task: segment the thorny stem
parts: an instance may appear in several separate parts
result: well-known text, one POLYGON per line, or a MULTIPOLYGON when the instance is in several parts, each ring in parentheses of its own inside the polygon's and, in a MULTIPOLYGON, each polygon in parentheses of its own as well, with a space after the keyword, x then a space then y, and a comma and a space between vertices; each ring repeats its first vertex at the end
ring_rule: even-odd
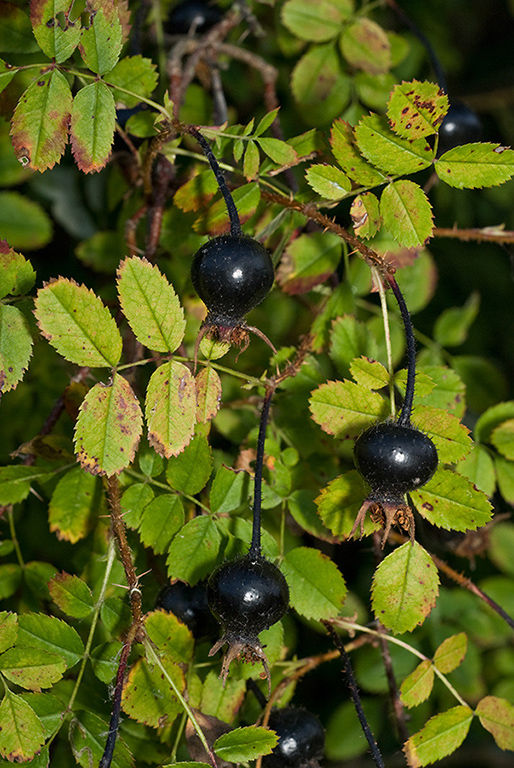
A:
POLYGON ((122 693, 127 664, 137 627, 133 624, 129 631, 123 646, 118 667, 110 721, 108 733, 103 754, 99 764, 99 768, 110 768, 113 757, 118 731, 120 718, 122 693))
POLYGON ((388 275, 386 279, 392 289, 398 304, 404 326, 407 348, 407 376, 405 396, 402 408, 397 421, 398 425, 407 426, 410 424, 410 418, 412 409, 414 394, 416 362, 416 354, 414 333, 411 319, 405 301, 398 285, 395 279, 392 275, 388 275))
POLYGON ((344 671, 353 703, 362 729, 368 742, 373 760, 378 768, 385 768, 381 753, 371 731, 363 709, 356 681, 353 672, 350 659, 346 651, 342 640, 330 624, 326 621, 322 621, 340 654, 343 664, 344 671))
POLYGON ((222 172, 215 156, 209 144, 201 133, 194 126, 189 126, 188 131, 200 145, 209 162, 211 168, 215 176, 220 190, 224 198, 230 221, 230 234, 236 236, 241 235, 242 231, 238 212, 235 204, 222 172))
POLYGON ((267 390, 263 402, 260 420, 255 468, 254 489, 253 519, 252 538, 249 553, 250 558, 258 558, 261 554, 261 517, 262 483, 264 453, 264 449, 267 425, 271 401, 276 386, 270 386, 267 390))

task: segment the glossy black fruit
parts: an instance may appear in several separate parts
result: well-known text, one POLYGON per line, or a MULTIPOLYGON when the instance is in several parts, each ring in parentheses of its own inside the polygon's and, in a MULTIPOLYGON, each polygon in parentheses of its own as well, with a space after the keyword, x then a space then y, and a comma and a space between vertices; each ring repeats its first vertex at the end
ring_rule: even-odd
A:
POLYGON ((208 605, 206 588, 205 584, 198 584, 191 586, 179 581, 172 584, 168 584, 159 592, 156 602, 156 607, 172 613, 189 628, 196 639, 216 636, 217 626, 208 605))
POLYGON ((171 12, 165 25, 165 30, 171 34, 187 34, 191 32, 199 34, 203 34, 213 27, 217 23, 221 20, 222 16, 221 12, 215 5, 199 0, 185 0, 185 2, 179 3, 171 12))
POLYGON ((225 327, 233 327, 239 324, 243 317, 263 300, 270 290, 274 281, 274 270, 272 261, 268 252, 260 243, 248 236, 227 234, 216 237, 203 245, 195 255, 191 270, 191 278, 196 291, 207 307, 208 311, 207 323, 225 327))
POLYGON ((479 118, 477 114, 463 103, 459 102, 454 102, 450 106, 448 111, 440 125, 439 132, 438 156, 452 148, 464 144, 481 141, 482 137, 482 126, 479 118))
POLYGON ((371 427, 359 436, 354 446, 354 456, 356 467, 372 488, 373 496, 378 500, 382 497, 387 500, 403 497, 405 493, 415 490, 426 483, 432 476, 437 468, 438 460, 436 448, 429 437, 414 427, 393 422, 382 422, 371 427))
POLYGON ((272 753, 263 757, 262 762, 263 768, 302 768, 316 765, 323 754, 325 742, 324 730, 316 716, 305 710, 292 707, 286 707, 282 709, 272 709, 269 720, 268 726, 277 733, 279 740, 272 753))

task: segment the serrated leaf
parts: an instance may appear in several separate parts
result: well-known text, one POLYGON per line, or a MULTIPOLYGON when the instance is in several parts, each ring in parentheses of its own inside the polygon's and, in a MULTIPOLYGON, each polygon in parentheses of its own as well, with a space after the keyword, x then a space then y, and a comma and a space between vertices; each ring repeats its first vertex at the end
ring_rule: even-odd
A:
POLYGON ((476 708, 476 712, 483 727, 492 734, 498 746, 504 750, 514 750, 514 708, 513 704, 506 700, 495 696, 486 696, 479 701, 476 708))
POLYGON ((81 619, 87 618, 91 613, 94 607, 94 600, 91 591, 85 582, 81 580, 78 576, 63 573, 58 575, 49 582, 48 586, 52 599, 61 610, 69 616, 81 619))
POLYGON ((423 245, 432 236, 433 228, 433 218, 431 205, 421 187, 409 180, 401 180, 389 184, 383 191, 380 201, 380 212, 383 223, 395 240, 403 246, 410 247, 423 245))
POLYGON ((156 266, 141 258, 133 257, 123 260, 117 272, 117 283, 121 307, 138 341, 149 349, 163 353, 175 351, 182 341, 185 329, 185 321, 183 311, 174 289, 156 266))
POLYGON ((87 67, 97 74, 104 74, 111 71, 118 60, 122 46, 122 28, 119 20, 117 8, 113 2, 107 3, 96 0, 90 4, 91 9, 89 26, 83 28, 80 43, 80 49, 83 60, 87 67))
POLYGON ((41 722, 33 710, 20 696, 7 692, 0 706, 0 755, 10 762, 25 762, 31 759, 43 746, 45 739, 44 731, 41 722))
POLYGON ((476 317, 478 313, 480 305, 480 297, 479 292, 475 291, 470 294, 468 299, 462 307, 451 307, 444 310, 437 319, 434 325, 434 340, 441 345, 447 347, 458 346, 464 343, 468 336, 469 329, 476 317))
POLYGON ((391 127, 399 135, 404 138, 422 137, 436 133, 440 124, 448 109, 448 97, 436 83, 412 81, 395 85, 388 104, 387 113, 391 127))
POLYGON ((456 669, 464 659, 467 651, 467 637, 465 633, 461 632, 445 639, 437 648, 434 655, 434 664, 443 674, 448 674, 456 669))
MULTIPOLYGON (((68 732, 70 744, 76 762, 83 768, 90 768, 99 764, 105 749, 106 735, 106 723, 104 718, 100 718, 95 714, 84 709, 79 709, 74 715, 70 723, 68 732)), ((122 738, 118 737, 114 748, 114 753, 112 757, 111 768, 134 768, 134 762, 132 756, 122 738)))
POLYGON ((282 9, 282 21, 289 31, 301 39, 316 42, 324 42, 337 36, 342 31, 342 22, 353 12, 353 0, 320 0, 315 4, 307 0, 287 0, 282 9))
POLYGON ((210 574, 217 563, 221 544, 221 537, 214 521, 209 516, 199 516, 188 522, 174 538, 169 548, 167 562, 169 578, 179 579, 193 585, 210 574))
MULTIPOLYGON (((330 482, 326 487, 321 490, 321 494, 315 499, 319 515, 324 525, 336 535, 341 538, 349 537, 357 514, 369 490, 368 486, 357 470, 350 470, 330 482)), ((369 535, 377 526, 367 517, 364 523, 364 534, 369 535)), ((357 530, 353 536, 359 536, 357 530)))
POLYGON ((22 378, 27 368, 32 352, 33 343, 27 320, 17 307, 0 304, 0 396, 4 393, 15 388, 22 378))
POLYGON ((377 115, 370 115, 363 118, 354 129, 355 136, 358 147, 364 156, 374 165, 387 173, 396 175, 411 174, 428 167, 432 162, 434 155, 433 151, 424 139, 407 140, 401 138, 392 132, 385 117, 377 115))
POLYGON ((351 192, 352 186, 350 181, 344 172, 334 166, 323 164, 317 164, 311 166, 306 172, 305 177, 308 183, 315 192, 325 199, 330 200, 338 200, 342 199, 351 192))
POLYGON ((51 219, 41 205, 18 192, 0 192, 0 232, 7 242, 13 247, 24 251, 42 248, 49 243, 52 238, 53 229, 51 219))
POLYGON ((371 360, 365 357, 360 357, 351 361, 350 366, 350 372, 356 383, 364 387, 374 390, 381 389, 389 384, 390 378, 389 373, 383 365, 375 360, 371 360))
POLYGON ((17 615, 14 613, 3 611, 0 614, 0 653, 2 653, 9 648, 16 642, 18 630, 17 615))
POLYGON ((192 661, 194 653, 194 639, 190 629, 173 614, 160 610, 147 614, 145 618, 145 627, 148 633, 150 639, 160 651, 164 651, 172 661, 184 664, 188 664, 192 661))
POLYGON ((195 379, 197 406, 197 419, 200 423, 205 424, 209 422, 216 414, 220 408, 222 395, 222 388, 220 376, 215 369, 208 365, 199 372, 195 379))
POLYGON ((13 115, 11 133, 15 152, 18 159, 28 163, 30 168, 41 171, 51 168, 59 161, 64 152, 68 139, 68 128, 71 116, 72 104, 72 94, 67 80, 59 70, 55 69, 43 74, 29 86, 20 99, 13 115))
POLYGON ((421 405, 413 407, 412 416, 412 422, 419 429, 427 433, 437 447, 439 462, 450 464, 461 460, 468 454, 472 446, 472 441, 470 437, 468 428, 453 414, 442 409, 421 405))
MULTIPOLYGON (((157 728, 166 725, 170 725, 182 709, 162 671, 157 665, 151 666, 146 659, 139 659, 133 666, 123 689, 122 700, 122 708, 125 713, 138 722, 157 728)), ((184 687, 184 676, 179 666, 171 660, 168 654, 161 654, 161 661, 167 673, 181 691, 184 687)))
POLYGON ((280 265, 277 271, 277 279, 283 290, 287 293, 293 295, 305 293, 328 278, 335 270, 341 258, 342 250, 341 241, 336 235, 327 232, 323 233, 314 232, 307 234, 302 234, 288 245, 282 257, 280 265))
POLYGON ((419 490, 411 492, 412 499, 419 513, 433 524, 448 530, 455 530, 459 531, 474 530, 486 524, 491 519, 492 509, 491 504, 483 493, 479 491, 464 477, 446 469, 439 468, 431 479, 419 490))
POLYGON ((355 140, 354 131, 351 125, 341 119, 334 120, 331 130, 330 141, 334 156, 341 167, 353 181, 365 186, 374 186, 384 181, 385 177, 381 172, 373 167, 360 153, 355 144, 355 140))
POLYGON ((10 649, 0 656, 0 672, 10 681, 21 687, 35 691, 39 691, 43 688, 48 688, 61 679, 66 669, 66 661, 60 656, 39 648, 22 648, 16 647, 10 649))
POLYGON ((62 721, 62 717, 65 705, 58 697, 46 692, 42 693, 25 693, 21 694, 21 698, 31 707, 41 722, 44 729, 46 738, 50 737, 57 727, 62 721))
POLYGON ((496 485, 496 480, 493 460, 486 449, 482 446, 478 444, 474 444, 470 452, 465 458, 457 464, 456 469, 459 473, 463 475, 489 498, 493 495, 496 485))
POLYGON ((380 228, 381 222, 380 205, 377 197, 372 192, 368 192, 357 196, 354 200, 350 209, 350 214, 354 227, 355 234, 368 239, 374 236, 380 228))
POLYGON ((499 185, 510 179, 514 174, 514 150, 497 144, 487 143, 472 143, 455 147, 442 155, 435 163, 435 169, 439 178, 451 186, 459 189, 466 188, 479 188, 499 185))
POLYGON ((152 547, 156 554, 162 554, 167 550, 174 536, 182 527, 184 523, 184 511, 182 503, 178 496, 171 494, 162 494, 150 502, 143 510, 139 529, 142 542, 145 546, 152 547))
POLYGON ((494 429, 491 434, 490 441, 504 457, 510 460, 514 460, 514 418, 505 421, 494 429))
POLYGON ((380 622, 394 633, 399 634, 413 630, 415 626, 421 624, 430 613, 435 604, 439 589, 439 579, 437 569, 430 556, 418 542, 408 542, 396 549, 381 562, 375 572, 372 589, 372 604, 375 615, 380 622))
POLYGON ((290 602, 292 607, 305 618, 319 620, 332 618, 340 613, 347 593, 345 582, 335 563, 318 550, 306 547, 298 547, 287 553, 281 567, 283 573, 287 580, 290 592, 290 602))
POLYGON ((84 651, 84 646, 76 630, 60 619, 42 614, 28 613, 19 616, 19 626, 17 647, 36 648, 46 650, 63 658, 70 669, 82 658, 84 651))
POLYGON ((104 167, 109 157, 114 136, 116 112, 114 98, 108 86, 100 80, 80 89, 73 100, 70 134, 73 155, 78 168, 85 173, 97 172, 104 167))
POLYGON ((122 340, 113 317, 100 299, 90 289, 64 278, 59 278, 39 289, 35 302, 35 315, 40 329, 43 335, 65 359, 78 365, 91 367, 104 366, 114 367, 119 361, 122 350, 122 340))
POLYGON ((202 436, 196 436, 179 456, 170 458, 166 471, 166 477, 167 481, 173 489, 190 495, 194 495, 200 492, 205 486, 210 476, 212 467, 212 451, 206 438, 202 436))
POLYGON ((369 18, 361 17, 345 27, 340 40, 341 51, 346 60, 354 67, 371 74, 387 73, 391 65, 391 48, 388 36, 384 29, 369 18))
POLYGON ((371 426, 374 422, 387 417, 387 403, 378 393, 371 392, 366 388, 349 381, 335 381, 323 384, 311 393, 309 405, 313 420, 326 432, 340 438, 356 437, 367 427, 371 426))
POLYGON ((259 726, 249 726, 245 727, 241 727, 221 736, 214 742, 213 749, 217 756, 224 761, 233 763, 246 762, 253 760, 262 755, 270 754, 278 742, 278 736, 267 728, 259 726))
POLYGON ((275 163, 282 167, 288 167, 297 163, 298 157, 294 148, 284 141, 274 138, 258 138, 257 143, 265 154, 275 163))
POLYGON ((20 296, 29 292, 35 283, 36 274, 30 262, 25 259, 22 254, 18 253, 4 241, 0 240, 0 299, 10 294, 20 296))
POLYGON ((330 121, 342 112, 349 102, 351 94, 351 80, 347 73, 343 71, 340 57, 333 42, 314 46, 302 56, 293 70, 291 84, 293 95, 302 108, 304 121, 317 126, 330 121))
MULTIPOLYGON (((243 173, 248 181, 252 181, 258 176, 260 160, 258 145, 252 141, 247 141, 243 167, 243 173)), ((243 142, 241 140, 241 146, 243 146, 243 142)))
POLYGON ((232 511, 240 506, 247 501, 249 492, 248 485, 248 475, 246 472, 233 470, 223 465, 218 470, 213 480, 210 492, 210 506, 212 511, 221 514, 232 511))
POLYGON ((54 59, 58 63, 62 63, 72 55, 79 42, 82 30, 81 29, 80 18, 76 18, 72 23, 69 18, 73 3, 69 0, 32 0, 30 4, 30 17, 34 35, 41 49, 50 59, 54 59))
POLYGON ((409 708, 416 707, 430 696, 432 690, 434 679, 434 669, 431 661, 427 659, 421 662, 412 673, 407 676, 400 687, 400 693, 402 702, 409 708))
POLYGON ((473 712, 470 708, 463 706, 458 706, 436 715, 430 719, 423 729, 409 739, 403 747, 411 768, 420 768, 435 762, 452 753, 460 746, 466 737, 473 717, 473 712))
POLYGON ((55 532, 59 539, 68 541, 73 544, 86 536, 93 526, 95 517, 101 502, 101 487, 99 481, 93 476, 79 467, 76 467, 67 472, 59 481, 52 494, 49 505, 49 523, 50 531, 55 532))
POLYGON ((75 428, 74 440, 77 456, 82 468, 94 475, 111 475, 118 474, 132 462, 139 442, 142 430, 142 414, 139 402, 127 380, 119 374, 115 374, 110 385, 98 383, 88 392, 81 405, 75 428))
POLYGON ((329 354, 336 366, 338 374, 342 377, 347 376, 350 370, 350 363, 359 356, 367 356, 373 359, 379 355, 376 342, 365 324, 359 321, 352 315, 345 314, 334 321, 330 335, 330 343, 329 354))
POLYGON ((156 64, 149 58, 145 58, 140 55, 123 57, 104 78, 106 82, 137 94, 136 96, 131 96, 115 87, 113 93, 115 101, 122 101, 128 108, 132 108, 141 102, 141 97, 146 98, 150 97, 157 85, 158 77, 156 64))
POLYGON ((194 379, 189 369, 183 364, 173 361, 169 361, 158 368, 152 375, 147 388, 145 407, 145 413, 148 426, 148 436, 149 442, 159 455, 167 458, 178 455, 189 443, 193 435, 196 418, 196 392, 194 379))
POLYGON ((14 504, 26 498, 30 492, 30 488, 32 483, 39 478, 44 479, 47 473, 40 468, 21 465, 12 465, 8 466, 0 467, 0 505, 14 504))

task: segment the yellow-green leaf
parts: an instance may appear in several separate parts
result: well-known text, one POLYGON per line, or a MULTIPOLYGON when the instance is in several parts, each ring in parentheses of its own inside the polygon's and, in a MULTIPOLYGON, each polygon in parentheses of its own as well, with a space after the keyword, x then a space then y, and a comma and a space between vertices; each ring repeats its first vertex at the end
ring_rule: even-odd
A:
POLYGON ((476 708, 476 712, 483 727, 492 734, 497 744, 501 749, 514 751, 514 708, 513 704, 506 700, 495 696, 487 696, 480 700, 476 708))
POLYGON ((460 746, 466 737, 473 717, 473 712, 468 706, 458 706, 436 715, 430 719, 423 729, 409 739, 404 746, 404 751, 412 768, 420 768, 435 762, 452 753, 460 746))
POLYGON ((97 172, 104 167, 109 157, 114 136, 116 111, 114 99, 111 91, 106 84, 100 81, 96 81, 82 88, 75 97, 73 102, 70 132, 73 155, 78 168, 85 173, 97 172))
POLYGON ((395 240, 403 246, 410 247, 423 245, 431 237, 433 229, 433 218, 431 205, 426 195, 420 186, 409 180, 401 180, 391 183, 384 189, 380 201, 380 212, 383 223, 395 240))
POLYGON ((465 657, 467 649, 467 637, 465 633, 461 632, 445 639, 436 650, 434 657, 434 664, 442 673, 447 674, 451 672, 458 667, 465 657))
POLYGON ((7 691, 5 696, 0 706, 0 755, 10 762, 26 762, 36 755, 44 744, 45 736, 42 724, 32 708, 19 696, 7 691))
POLYGON ((190 441, 193 435, 196 418, 196 391, 194 379, 189 369, 183 364, 173 361, 169 361, 158 368, 152 375, 147 388, 145 411, 148 428, 148 438, 151 446, 162 456, 167 458, 178 455, 190 441))
POLYGON ((448 98, 442 89, 435 83, 412 81, 396 85, 390 98, 388 106, 387 113, 391 127, 396 133, 404 138, 418 138, 436 133, 439 126, 448 109, 448 98))
POLYGON ((490 503, 483 492, 479 491, 464 477, 446 469, 439 468, 434 475, 422 488, 411 493, 412 499, 419 513, 433 524, 446 529, 459 531, 474 530, 486 524, 491 519, 492 507, 490 503))
POLYGON ((405 679, 400 687, 400 693, 402 702, 409 708, 417 706, 428 698, 432 690, 434 679, 434 669, 431 661, 427 659, 421 662, 405 679))
POLYGON ((514 150, 497 144, 487 143, 472 143, 455 147, 442 155, 435 163, 435 169, 439 177, 449 185, 460 189, 488 187, 502 184, 514 175, 514 150))

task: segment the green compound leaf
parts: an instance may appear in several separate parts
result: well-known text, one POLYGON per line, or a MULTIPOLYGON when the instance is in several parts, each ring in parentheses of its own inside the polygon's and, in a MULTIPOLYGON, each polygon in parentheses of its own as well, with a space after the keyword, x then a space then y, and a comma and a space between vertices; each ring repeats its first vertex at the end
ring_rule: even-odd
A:
POLYGON ((83 469, 94 475, 111 475, 118 474, 132 462, 141 436, 143 419, 139 402, 127 380, 115 373, 111 385, 98 383, 88 392, 81 405, 75 428, 74 442, 78 459, 83 469))
POLYGON ((445 153, 434 163, 436 172, 441 179, 451 186, 459 189, 466 188, 479 188, 499 185, 510 179, 514 174, 514 150, 497 144, 487 143, 465 144, 454 148, 445 153))
POLYGON ((0 298, 10 295, 21 296, 29 292, 35 283, 36 274, 30 262, 25 259, 22 254, 18 253, 4 241, 0 240, 0 298))
POLYGON ((137 94, 136 96, 131 96, 122 91, 115 88, 113 92, 115 101, 123 102, 127 108, 133 108, 141 101, 141 97, 149 98, 157 85, 158 77, 156 65, 151 60, 140 55, 123 57, 116 65, 104 78, 106 82, 137 94))
MULTIPOLYGON (((247 180, 250 181, 254 180, 258 176, 260 163, 260 158, 258 146, 254 141, 248 141, 246 144, 246 148, 243 166, 243 172, 247 180)), ((243 141, 241 140, 234 146, 239 146, 243 149, 243 141)))
POLYGON ((507 700, 493 696, 486 696, 477 703, 476 712, 483 727, 492 734, 498 746, 503 750, 514 750, 514 706, 507 700))
MULTIPOLYGON (((349 537, 358 512, 369 490, 368 486, 356 469, 352 470, 336 478, 329 483, 315 500, 318 509, 318 513, 324 525, 338 537, 343 538, 349 537)), ((364 534, 369 536, 377 527, 367 516, 364 523, 364 534)), ((360 536, 360 531, 356 531, 354 537, 360 536)))
POLYGON ((122 36, 122 28, 119 20, 117 8, 114 2, 103 2, 99 0, 94 0, 88 4, 91 10, 88 27, 84 27, 80 42, 80 49, 84 62, 88 68, 97 74, 104 74, 112 70, 119 57, 123 43, 122 36))
POLYGON ((381 389, 389 384, 390 378, 388 371, 382 364, 374 360, 370 360, 364 357, 360 357, 351 361, 350 366, 350 372, 356 383, 364 387, 374 390, 381 389))
POLYGON ((13 115, 11 134, 13 139, 13 147, 18 159, 28 163, 30 168, 40 171, 53 167, 60 159, 64 152, 68 139, 68 130, 72 107, 72 94, 67 80, 59 70, 55 69, 42 75, 28 87, 20 99, 13 115))
POLYGON ((368 239, 374 236, 380 228, 381 222, 380 205, 377 197, 372 192, 368 192, 357 196, 354 200, 350 209, 350 213, 354 227, 354 231, 356 235, 368 239))
POLYGON ((421 768, 437 761, 457 750, 466 737, 473 717, 473 712, 470 708, 463 706, 457 706, 431 718, 423 729, 410 738, 403 747, 411 768, 421 768))
POLYGON ((357 182, 361 185, 371 187, 381 183, 385 180, 385 176, 371 165, 364 158, 359 151, 355 143, 354 130, 351 125, 341 119, 336 119, 332 125, 330 141, 334 156, 341 167, 352 180, 357 182))
POLYGON ((434 152, 423 138, 412 140, 403 139, 392 132, 385 117, 377 115, 370 115, 363 118, 355 128, 355 135, 358 147, 362 153, 373 165, 387 173, 396 175, 411 174, 430 166, 433 160, 434 152))
POLYGON ((50 531, 55 532, 59 539, 68 541, 74 544, 85 537, 93 526, 96 515, 101 505, 102 493, 100 482, 93 476, 79 467, 75 467, 69 471, 59 481, 53 492, 49 506, 49 523, 50 531))
POLYGON ((365 429, 377 421, 387 417, 388 410, 386 401, 376 392, 371 392, 366 388, 349 381, 334 381, 323 384, 317 389, 312 392, 309 404, 313 420, 326 432, 342 439, 358 436, 365 429))
POLYGON ((17 615, 13 613, 5 611, 1 611, 0 614, 0 653, 2 653, 16 643, 18 628, 17 615))
POLYGON ((179 456, 170 458, 166 471, 166 478, 170 486, 175 490, 192 495, 199 493, 205 486, 210 476, 213 461, 211 448, 207 439, 202 436, 196 436, 179 456))
POLYGON ((423 245, 431 236, 433 231, 433 218, 431 205, 421 187, 409 180, 401 180, 389 184, 383 191, 380 201, 380 212, 384 225, 395 240, 403 246, 410 247, 423 245))
POLYGON ((461 632, 445 639, 438 647, 434 655, 434 664, 443 674, 448 674, 457 668, 464 659, 467 651, 467 637, 465 633, 461 632))
POLYGON ((20 465, 12 465, 8 466, 0 467, 0 504, 3 505, 13 504, 24 500, 30 492, 31 484, 39 478, 44 479, 47 473, 39 468, 20 465))
POLYGON ((141 539, 145 546, 152 547, 156 555, 166 552, 174 536, 184 526, 184 511, 182 503, 178 496, 171 494, 162 494, 152 501, 143 509, 140 529, 141 539))
POLYGON ((150 350, 164 353, 175 351, 182 341, 185 329, 185 321, 183 311, 178 298, 173 288, 155 265, 142 258, 134 257, 123 260, 116 274, 121 307, 138 341, 150 350))
POLYGON ((317 549, 298 547, 287 553, 281 567, 283 573, 289 585, 291 606, 299 613, 308 619, 318 620, 331 618, 339 614, 343 605, 347 591, 344 580, 335 563, 317 549))
POLYGON ((306 172, 305 177, 312 189, 323 198, 329 200, 338 200, 342 199, 351 192, 352 186, 350 181, 344 172, 334 166, 323 164, 312 165, 306 172))
MULTIPOLYGON (((122 708, 125 713, 138 722, 156 728, 171 724, 176 717, 182 710, 182 706, 177 700, 169 683, 157 665, 151 666, 146 659, 140 659, 133 665, 122 693, 122 708)), ((184 687, 184 678, 181 668, 166 654, 161 654, 161 663, 169 676, 181 692, 184 687)))
POLYGON ((63 612, 69 616, 80 619, 87 618, 91 613, 94 607, 94 600, 90 589, 85 582, 81 580, 78 576, 62 573, 53 578, 48 585, 51 597, 56 604, 63 612))
POLYGON ((433 524, 448 530, 464 531, 469 530, 474 530, 484 525, 491 519, 492 507, 485 494, 478 490, 464 477, 446 469, 439 468, 431 479, 420 490, 414 491, 410 494, 418 512, 433 524))
POLYGON ((418 138, 437 133, 438 128, 448 109, 448 98, 438 85, 430 82, 414 82, 404 82, 395 86, 388 105, 387 114, 392 130, 403 138, 418 138))
POLYGON ((413 630, 415 626, 422 624, 431 611, 435 604, 439 589, 439 579, 437 569, 430 556, 418 542, 406 542, 383 560, 378 567, 373 578, 372 595, 373 610, 377 619, 395 634, 399 634, 413 630))
POLYGON ((158 610, 147 614, 145 620, 145 627, 151 640, 160 651, 166 652, 169 656, 170 660, 184 664, 188 664, 192 661, 194 653, 194 638, 189 628, 183 623, 172 613, 168 613, 162 610, 158 610))
POLYGON ((0 395, 16 387, 23 377, 28 365, 32 352, 33 341, 27 321, 20 310, 13 306, 0 304, 0 395))
POLYGON ((221 545, 221 536, 215 523, 209 516, 199 516, 188 522, 175 537, 170 546, 167 560, 168 574, 171 579, 179 579, 193 585, 208 575, 217 564, 221 545))
POLYGON ((347 73, 343 71, 340 56, 333 42, 314 46, 304 54, 295 67, 292 74, 291 86, 294 97, 304 112, 304 118, 312 125, 328 122, 341 113, 350 101, 351 91, 351 80, 347 73))
MULTIPOLYGON (((74 758, 82 768, 90 768, 99 764, 105 748, 106 734, 106 726, 105 719, 81 708, 74 716, 70 723, 69 730, 69 739, 74 758)), ((118 737, 115 745, 111 768, 133 768, 134 761, 123 739, 118 737)))
POLYGON ((173 361, 169 361, 157 369, 152 375, 147 388, 145 407, 145 413, 148 426, 148 439, 150 444, 156 451, 160 455, 167 458, 178 455, 189 443, 193 435, 196 418, 196 392, 194 379, 189 369, 183 364, 173 361))
POLYGON ((287 167, 296 164, 298 161, 298 155, 294 148, 284 141, 274 138, 260 138, 256 141, 264 153, 275 163, 282 167, 287 167))
POLYGON ((52 239, 52 221, 46 212, 39 204, 17 192, 0 192, 0 232, 7 242, 13 247, 24 251, 42 248, 52 239))
POLYGON ((206 424, 216 415, 220 407, 222 395, 222 386, 220 377, 215 369, 208 365, 199 372, 195 379, 197 406, 196 417, 199 423, 206 424))
POLYGON ((288 0, 282 8, 282 21, 289 31, 301 39, 316 42, 324 42, 332 39, 341 33, 343 21, 351 15, 353 10, 353 0, 321 0, 314 4, 308 0, 288 0))
POLYGON ((290 243, 282 257, 281 263, 277 273, 277 280, 285 292, 293 295, 306 293, 314 287, 328 278, 334 271, 341 258, 342 247, 340 238, 332 233, 314 233, 301 235, 290 243))
POLYGON ((504 457, 512 461, 514 460, 514 419, 508 419, 493 430, 490 437, 491 442, 504 457))
POLYGON ((247 762, 263 755, 270 754, 278 742, 278 736, 267 728, 259 726, 249 726, 237 728, 219 737, 214 743, 213 747, 214 751, 223 761, 236 763, 243 762, 247 762))
POLYGON ((28 613, 19 616, 19 627, 17 647, 25 647, 42 649, 61 657, 63 657, 69 669, 81 660, 84 652, 84 646, 76 630, 61 620, 54 617, 33 613, 28 613))
POLYGON ((416 707, 430 696, 433 687, 434 677, 434 669, 431 661, 427 659, 421 662, 412 673, 407 676, 400 687, 400 694, 402 702, 409 708, 416 707))
POLYGON ((371 74, 378 74, 387 72, 391 65, 391 47, 387 33, 375 22, 365 17, 361 17, 351 24, 345 27, 340 42, 341 52, 350 65, 371 74))
POLYGON ((122 340, 116 324, 109 311, 98 297, 90 289, 64 278, 59 278, 39 289, 35 302, 35 315, 42 334, 64 358, 78 365, 92 367, 107 366, 112 367, 118 363, 122 350, 122 340))
POLYGON ((43 726, 33 709, 19 696, 7 691, 5 696, 0 706, 0 755, 10 762, 26 762, 36 755, 44 744, 45 738, 43 726))
POLYGON ((427 433, 437 448, 439 461, 448 464, 458 462, 468 454, 472 447, 472 441, 470 437, 468 428, 453 414, 441 409, 428 406, 420 405, 413 408, 412 417, 412 423, 419 429, 427 433))
POLYGON ((11 81, 17 72, 18 71, 11 66, 6 64, 7 63, 0 58, 0 92, 4 90, 11 81))
POLYGON ((80 41, 81 33, 80 18, 76 18, 71 24, 69 18, 73 3, 69 0, 32 0, 30 4, 30 17, 34 35, 41 49, 45 55, 59 63, 63 62, 71 56, 80 41))
POLYGON ((0 656, 0 671, 7 679, 19 686, 34 691, 39 691, 43 688, 48 688, 62 678, 67 666, 65 660, 60 656, 43 649, 16 647, 10 649, 0 656))
POLYGON ((116 111, 114 99, 109 87, 102 82, 98 81, 84 87, 78 92, 73 101, 70 133, 73 155, 78 168, 85 173, 97 172, 104 167, 110 154, 114 136, 116 111))

